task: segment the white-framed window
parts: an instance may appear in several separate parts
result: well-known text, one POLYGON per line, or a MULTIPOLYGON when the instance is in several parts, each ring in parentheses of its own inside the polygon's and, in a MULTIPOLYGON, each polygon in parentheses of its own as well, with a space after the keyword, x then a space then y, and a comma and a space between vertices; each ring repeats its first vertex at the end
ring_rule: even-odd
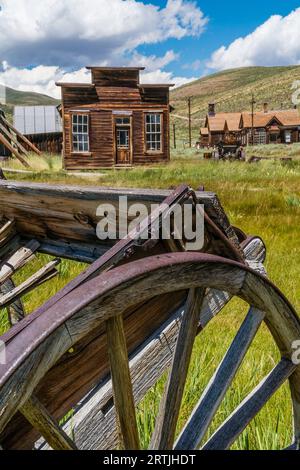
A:
POLYGON ((146 120, 146 150, 149 152, 162 152, 162 114, 158 113, 148 113, 145 118, 146 120))
POLYGON ((72 114, 72 140, 73 152, 84 153, 88 153, 90 148, 89 139, 89 115, 85 114, 72 114))
POLYGON ((267 133, 265 129, 263 128, 256 130, 254 137, 254 144, 257 145, 265 145, 267 142, 267 133))

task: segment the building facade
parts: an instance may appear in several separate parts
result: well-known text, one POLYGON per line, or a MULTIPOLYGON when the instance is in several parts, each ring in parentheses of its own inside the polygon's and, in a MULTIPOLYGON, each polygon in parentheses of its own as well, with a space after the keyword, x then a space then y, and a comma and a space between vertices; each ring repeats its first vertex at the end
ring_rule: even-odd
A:
POLYGON ((202 147, 218 145, 220 143, 231 145, 248 145, 254 143, 254 145, 277 144, 288 144, 300 142, 300 115, 297 109, 273 111, 268 110, 267 104, 264 104, 264 111, 252 113, 248 112, 236 113, 215 113, 214 105, 209 105, 209 112, 206 118, 205 127, 200 129, 200 143, 202 147))
POLYGON ((169 97, 169 90, 171 85, 140 85, 140 71, 144 69, 139 67, 121 68, 87 67, 91 72, 91 84, 80 84, 58 83, 62 90, 63 147, 64 165, 65 169, 92 169, 134 165, 145 165, 169 161, 170 157, 169 134, 169 116, 170 112, 169 97))

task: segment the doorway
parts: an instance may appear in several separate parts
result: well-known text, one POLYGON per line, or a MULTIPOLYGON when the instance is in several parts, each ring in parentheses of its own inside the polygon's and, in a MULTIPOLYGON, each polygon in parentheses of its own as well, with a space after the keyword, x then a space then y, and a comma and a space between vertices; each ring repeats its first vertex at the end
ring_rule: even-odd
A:
POLYGON ((115 127, 116 149, 116 165, 126 165, 131 163, 131 156, 132 152, 131 139, 132 130, 131 125, 131 118, 127 116, 125 117, 119 117, 119 116, 115 118, 115 127))

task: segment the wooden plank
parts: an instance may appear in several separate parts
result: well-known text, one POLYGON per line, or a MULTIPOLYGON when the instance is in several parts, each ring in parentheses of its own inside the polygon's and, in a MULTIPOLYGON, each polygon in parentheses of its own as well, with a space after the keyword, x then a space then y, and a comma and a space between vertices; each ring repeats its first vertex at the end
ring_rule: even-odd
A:
POLYGON ((291 375, 295 370, 297 366, 293 364, 290 360, 284 358, 260 384, 246 398, 241 404, 208 441, 203 448, 203 450, 225 450, 230 448, 235 441, 251 421, 281 386, 291 375))
MULTIPOLYGON (((14 302, 7 307, 8 313, 9 322, 11 326, 15 325, 25 317, 25 311, 21 299, 16 299, 14 302)), ((1 285, 0 286, 0 294, 4 294, 5 295, 9 293, 14 290, 16 286, 15 285, 12 279, 9 279, 1 285)))
POLYGON ((42 155, 42 151, 41 153, 32 143, 9 122, 2 116, 2 120, 9 128, 13 132, 26 144, 36 153, 39 155, 42 155))
POLYGON ((26 150, 19 142, 13 134, 8 131, 6 127, 1 124, 1 117, 0 120, 0 129, 18 148, 25 156, 28 156, 28 152, 26 150))
POLYGON ((0 263, 0 284, 4 282, 9 278, 19 269, 29 262, 34 258, 34 254, 38 249, 40 245, 36 240, 32 240, 22 247, 8 259, 0 263))
POLYGON ((16 228, 15 221, 13 220, 8 220, 0 229, 0 247, 4 246, 16 233, 16 228))
POLYGON ((57 423, 48 412, 41 402, 33 395, 27 401, 21 408, 20 411, 31 424, 46 440, 53 450, 77 450, 76 446, 66 433, 61 429, 57 423))
POLYGON ((17 299, 39 286, 45 282, 51 279, 58 274, 57 270, 55 268, 61 261, 58 259, 50 262, 29 278, 10 292, 0 297, 0 308, 5 308, 17 299))
POLYGON ((140 446, 137 425, 131 378, 130 374, 127 348, 122 316, 121 315, 110 319, 106 323, 106 328, 108 343, 108 351, 111 369, 113 387, 114 399, 120 430, 121 445, 124 445, 125 450, 138 450, 140 446))
POLYGON ((199 313, 201 310, 206 289, 191 289, 189 293, 175 351, 171 370, 163 397, 160 404, 160 409, 150 447, 151 449, 160 450, 172 450, 174 442, 177 424, 190 362, 194 343, 197 333, 199 318, 199 313))
POLYGON ((5 147, 9 149, 12 154, 27 168, 31 168, 29 164, 20 154, 0 132, 0 141, 5 147))
POLYGON ((252 307, 220 365, 208 385, 181 434, 175 446, 176 450, 198 449, 212 421, 214 416, 233 380, 259 328, 266 314, 252 307))

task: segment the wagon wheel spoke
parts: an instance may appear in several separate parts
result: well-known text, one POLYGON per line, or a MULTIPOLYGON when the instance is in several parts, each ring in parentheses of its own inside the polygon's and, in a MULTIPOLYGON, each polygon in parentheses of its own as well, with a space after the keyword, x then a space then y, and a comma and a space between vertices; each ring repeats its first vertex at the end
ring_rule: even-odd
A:
POLYGON ((73 441, 69 437, 59 426, 43 405, 35 396, 31 396, 31 398, 21 407, 20 411, 31 424, 45 439, 52 448, 54 450, 76 450, 77 448, 73 441))
POLYGON ((280 362, 245 399, 241 404, 223 424, 209 440, 202 449, 205 450, 210 450, 217 449, 224 450, 229 449, 246 427, 275 393, 294 372, 297 366, 287 359, 283 358, 280 362))
POLYGON ((250 308, 246 318, 216 372, 212 378, 179 438, 176 444, 176 449, 195 449, 199 447, 214 417, 216 412, 232 382, 266 314, 254 308, 250 308))
POLYGON ((108 351, 110 363, 113 388, 114 399, 117 417, 117 424, 119 435, 120 444, 123 445, 125 450, 137 450, 140 448, 135 408, 132 383, 130 374, 128 354, 124 329, 122 314, 110 319, 106 323, 106 328, 108 343, 108 351))
POLYGON ((175 351, 173 357, 172 366, 167 385, 160 405, 160 409, 150 448, 155 449, 172 449, 175 437, 177 423, 179 415, 186 380, 194 343, 197 333, 197 329, 199 321, 199 312, 201 311, 206 289, 199 288, 190 290, 188 297, 175 351))

